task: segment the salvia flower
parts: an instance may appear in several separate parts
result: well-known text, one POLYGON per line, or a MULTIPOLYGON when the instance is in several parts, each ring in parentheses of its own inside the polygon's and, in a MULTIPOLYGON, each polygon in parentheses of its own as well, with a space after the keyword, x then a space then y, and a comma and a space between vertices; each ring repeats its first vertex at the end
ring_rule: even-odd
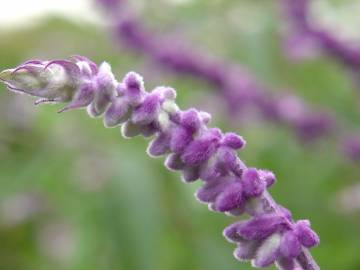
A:
POLYGON ((271 171, 247 168, 236 153, 246 145, 243 138, 233 133, 224 133, 217 128, 209 128, 208 124, 211 118, 209 114, 195 109, 181 110, 176 104, 176 91, 169 87, 158 87, 149 93, 145 89, 142 77, 134 72, 129 72, 120 83, 115 79, 108 63, 102 63, 99 68, 92 62, 84 57, 77 56, 69 60, 43 61, 29 61, 14 69, 6 70, 0 73, 0 77, 11 91, 24 93, 41 98, 40 102, 64 102, 68 104, 59 112, 85 107, 90 116, 103 116, 104 126, 109 127, 121 126, 122 135, 128 138, 139 135, 152 138, 147 151, 150 156, 166 156, 165 164, 169 169, 181 171, 183 180, 189 183, 200 179, 205 183, 196 193, 196 197, 199 201, 207 204, 212 211, 223 212, 233 215, 249 214, 251 218, 231 225, 224 230, 224 236, 230 241, 236 243, 235 257, 240 260, 251 260, 254 267, 266 267, 274 263, 281 269, 292 270, 298 269, 309 270, 319 269, 307 249, 317 245, 320 240, 307 221, 293 221, 289 212, 274 201, 266 189, 275 183, 275 176, 271 171))

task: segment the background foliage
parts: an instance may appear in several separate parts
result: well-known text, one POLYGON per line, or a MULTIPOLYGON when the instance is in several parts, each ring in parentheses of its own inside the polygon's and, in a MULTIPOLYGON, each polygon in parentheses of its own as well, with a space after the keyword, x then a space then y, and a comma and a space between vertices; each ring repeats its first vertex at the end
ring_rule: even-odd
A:
MULTIPOLYGON (((27 269, 81 270, 94 269, 176 269, 212 270, 251 269, 249 265, 239 263, 231 255, 233 247, 223 239, 220 231, 234 220, 207 210, 205 206, 197 203, 193 196, 198 184, 184 185, 177 174, 168 172, 163 167, 161 159, 152 160, 144 154, 146 143, 142 138, 121 140, 118 129, 105 130, 101 121, 89 119, 84 112, 72 112, 56 115, 57 106, 33 107, 31 98, 10 94, 2 87, 0 94, 0 269, 22 270, 27 269)), ((111 37, 99 26, 75 23, 59 18, 49 18, 38 26, 15 30, 0 29, 0 69, 11 67, 29 58, 64 58, 74 54, 86 55, 98 62, 105 60, 111 63, 119 80, 127 70, 136 70, 144 75, 149 89, 160 84, 173 85, 178 91, 180 104, 183 108, 194 106, 212 112, 215 117, 214 123, 227 131, 234 130, 244 136, 249 146, 240 154, 247 164, 272 170, 278 175, 278 184, 271 189, 274 197, 293 212, 295 218, 309 218, 315 231, 319 232, 322 244, 313 250, 313 254, 323 269, 360 269, 359 251, 360 247, 360 220, 359 211, 348 212, 339 198, 341 190, 360 181, 360 170, 357 166, 339 156, 333 138, 313 144, 299 143, 288 129, 260 121, 244 121, 240 123, 229 121, 213 88, 192 78, 175 76, 153 66, 145 59, 111 43, 111 37)), ((199 48, 237 63, 242 63, 275 89, 295 91, 310 103, 330 108, 351 128, 359 128, 358 94, 348 75, 340 66, 329 59, 322 57, 299 63, 292 63, 282 55, 279 31, 283 25, 276 6, 272 1, 212 1, 202 0, 175 7, 162 1, 152 1, 143 8, 144 19, 151 27, 188 39, 199 48)))

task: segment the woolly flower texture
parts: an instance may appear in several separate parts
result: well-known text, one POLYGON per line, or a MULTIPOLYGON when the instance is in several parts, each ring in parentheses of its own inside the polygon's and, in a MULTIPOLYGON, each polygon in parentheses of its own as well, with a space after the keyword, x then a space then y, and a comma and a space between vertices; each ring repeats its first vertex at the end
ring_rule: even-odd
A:
POLYGON ((104 127, 114 127, 121 125, 121 133, 126 139, 139 135, 153 138, 148 147, 147 151, 150 156, 155 157, 166 155, 165 165, 168 169, 181 172, 183 182, 192 182, 200 179, 205 183, 196 193, 196 197, 200 202, 208 204, 210 210, 235 215, 248 214, 250 218, 231 225, 223 231, 225 238, 237 245, 233 255, 239 260, 250 260, 254 267, 261 268, 275 263, 280 270, 313 270, 320 269, 307 250, 320 242, 315 232, 311 230, 309 221, 305 220, 294 222, 288 210, 276 204, 266 189, 275 183, 275 176, 271 171, 247 168, 235 153, 246 145, 244 139, 234 133, 223 133, 217 128, 211 128, 207 126, 211 118, 210 114, 193 109, 180 110, 175 101, 177 92, 169 87, 158 87, 149 93, 145 89, 142 77, 134 72, 129 72, 121 82, 116 81, 109 64, 103 63, 99 66, 83 56, 75 56, 70 60, 45 61, 35 60, 28 61, 13 69, 9 69, 0 73, 0 80, 4 82, 11 91, 39 97, 35 104, 64 102, 68 104, 58 112, 87 107, 88 115, 95 117, 103 115, 104 127))

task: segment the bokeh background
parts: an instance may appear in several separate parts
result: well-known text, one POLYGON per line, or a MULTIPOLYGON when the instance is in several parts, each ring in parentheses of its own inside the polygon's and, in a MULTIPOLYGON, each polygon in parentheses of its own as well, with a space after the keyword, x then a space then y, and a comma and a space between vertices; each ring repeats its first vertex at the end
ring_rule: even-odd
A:
MULTIPOLYGON (((76 111, 57 115, 58 106, 34 107, 32 98, 11 94, 0 85, 0 269, 23 270, 86 270, 91 269, 138 270, 214 270, 251 269, 250 264, 237 262, 232 255, 233 245, 226 242, 221 233, 222 229, 236 219, 208 211, 206 206, 197 203, 193 195, 199 183, 184 185, 176 173, 170 173, 163 168, 162 159, 151 160, 145 153, 146 143, 142 138, 123 140, 118 129, 104 129, 101 121, 88 118, 84 112, 76 111)), ((360 172, 358 164, 353 163, 339 155, 334 137, 308 144, 297 140, 291 130, 265 121, 255 120, 239 122, 230 121, 223 103, 212 87, 194 78, 175 75, 150 63, 146 58, 116 44, 105 26, 107 20, 92 1, 46 1, 52 7, 38 12, 45 1, 17 0, 7 4, 1 2, 0 19, 0 69, 12 67, 29 58, 65 58, 74 54, 86 55, 97 62, 108 61, 119 79, 129 70, 136 70, 144 75, 148 89, 158 85, 170 85, 178 90, 178 100, 182 108, 193 106, 214 113, 214 123, 227 131, 235 131, 244 136, 248 143, 241 156, 248 165, 272 170, 277 174, 278 182, 271 191, 277 201, 292 210, 295 219, 308 218, 321 238, 321 245, 311 252, 324 270, 360 270, 360 172), (30 16, 33 10, 37 10, 37 19, 30 16)), ((134 0, 134 5, 146 24, 160 32, 168 32, 213 55, 244 65, 276 91, 291 89, 311 104, 331 109, 350 130, 359 128, 359 88, 342 66, 333 60, 322 56, 295 63, 284 56, 281 41, 281 32, 285 23, 280 15, 278 1, 250 0, 190 0, 186 1, 134 0)), ((354 14, 360 14, 345 6, 349 1, 328 1, 321 13, 335 30, 349 36, 352 40, 360 42, 360 25, 354 14)))

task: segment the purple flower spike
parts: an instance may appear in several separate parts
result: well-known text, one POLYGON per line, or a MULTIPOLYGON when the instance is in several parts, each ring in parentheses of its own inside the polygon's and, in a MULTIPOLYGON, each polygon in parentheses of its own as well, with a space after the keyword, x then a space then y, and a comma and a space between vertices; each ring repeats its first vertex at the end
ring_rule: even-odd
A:
POLYGON ((249 197, 256 197, 261 195, 264 191, 266 187, 266 182, 260 176, 257 170, 253 168, 248 168, 250 169, 245 170, 242 177, 242 181, 245 195, 249 197))
POLYGON ((318 245, 320 241, 318 235, 312 230, 311 230, 309 221, 307 220, 300 220, 296 223, 295 228, 295 232, 298 237, 298 238, 302 245, 308 248, 314 247, 314 246, 318 245))
POLYGON ((121 129, 123 137, 128 138, 140 135, 146 137, 155 136, 149 145, 147 151, 150 156, 155 157, 166 155, 165 166, 171 170, 180 170, 184 182, 192 182, 201 178, 205 184, 195 193, 200 202, 207 203, 209 210, 235 215, 247 214, 251 216, 249 220, 235 223, 224 230, 224 234, 227 239, 238 244, 234 254, 238 260, 251 260, 254 267, 264 267, 276 262, 279 269, 290 270, 291 262, 284 259, 293 258, 295 267, 299 266, 301 270, 320 270, 306 249, 319 243, 317 235, 310 229, 310 223, 304 220, 294 224, 290 213, 274 201, 266 189, 275 182, 274 174, 265 170, 248 169, 235 152, 244 146, 243 138, 232 133, 223 134, 219 129, 206 126, 211 118, 209 114, 192 109, 185 111, 180 110, 175 101, 176 93, 174 89, 166 87, 155 88, 151 94, 147 93, 141 76, 133 72, 127 74, 120 84, 115 79, 108 64, 104 63, 99 69, 90 60, 80 57, 74 57, 72 61, 41 62, 31 61, 16 69, 0 72, 0 78, 11 91, 26 93, 40 98, 37 103, 68 101, 64 110, 86 107, 89 115, 94 116, 104 113, 103 120, 106 127, 122 124, 121 129), (80 72, 70 72, 71 65, 76 65, 80 72), (43 68, 49 63, 53 63, 45 69, 43 68))
POLYGON ((261 216, 252 218, 252 219, 244 223, 239 227, 237 231, 239 235, 248 240, 261 240, 267 238, 275 232, 285 227, 286 223, 284 219, 280 216, 272 214, 266 214, 261 216))
POLYGON ((289 232, 285 232, 282 237, 280 247, 281 254, 285 257, 290 258, 294 258, 298 256, 300 254, 301 250, 301 245, 296 234, 292 231, 287 231, 289 232))
POLYGON ((245 200, 243 196, 243 190, 242 186, 240 182, 235 182, 230 185, 228 185, 216 199, 215 204, 215 208, 217 211, 224 212, 239 208, 244 204, 245 200))

